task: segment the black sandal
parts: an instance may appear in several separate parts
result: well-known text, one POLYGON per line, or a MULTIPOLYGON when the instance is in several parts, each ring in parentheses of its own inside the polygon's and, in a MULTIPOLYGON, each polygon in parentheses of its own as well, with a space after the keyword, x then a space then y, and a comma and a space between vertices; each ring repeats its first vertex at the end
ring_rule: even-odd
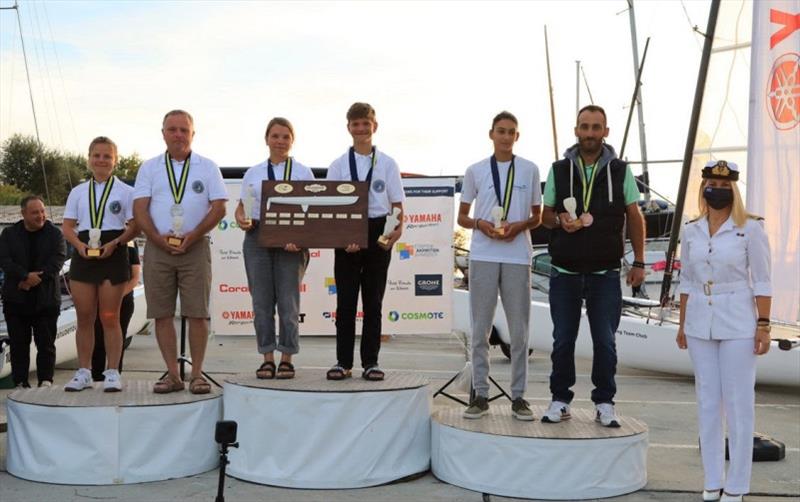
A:
POLYGON ((274 378, 281 379, 291 379, 295 377, 295 369, 292 363, 284 361, 279 364, 277 368, 277 372, 274 378))
POLYGON ((276 367, 274 361, 264 361, 261 365, 256 371, 256 375, 258 379, 271 379, 275 378, 276 371, 276 367))
POLYGON ((335 365, 327 372, 326 376, 328 380, 343 380, 352 376, 352 372, 350 369, 346 369, 339 365, 335 365))
POLYGON ((365 369, 362 374, 362 378, 369 381, 382 381, 385 377, 385 373, 376 365, 365 369))

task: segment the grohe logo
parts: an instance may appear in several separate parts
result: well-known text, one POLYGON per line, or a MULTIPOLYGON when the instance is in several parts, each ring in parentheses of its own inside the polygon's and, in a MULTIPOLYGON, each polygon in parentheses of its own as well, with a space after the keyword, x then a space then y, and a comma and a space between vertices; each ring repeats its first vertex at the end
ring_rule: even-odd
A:
POLYGON ((443 294, 442 285, 442 274, 417 274, 415 277, 415 296, 440 296, 443 294))

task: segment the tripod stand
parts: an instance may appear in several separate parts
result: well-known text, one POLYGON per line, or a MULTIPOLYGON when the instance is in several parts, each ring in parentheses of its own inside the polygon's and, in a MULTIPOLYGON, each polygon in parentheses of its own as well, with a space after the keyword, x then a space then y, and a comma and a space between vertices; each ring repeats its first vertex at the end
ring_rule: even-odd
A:
MULTIPOLYGON (((464 369, 458 372, 452 377, 440 388, 434 393, 433 398, 440 394, 448 398, 465 406, 469 406, 470 403, 468 403, 457 397, 446 392, 445 391, 459 376, 464 369)), ((510 401, 512 400, 510 395, 490 376, 488 376, 489 382, 495 386, 500 392, 494 396, 490 396, 487 401, 491 402, 504 396, 510 401)), ((470 389, 469 394, 471 402, 476 397, 474 388, 470 381, 470 389)))
MULTIPOLYGON (((187 364, 192 365, 192 361, 186 356, 186 339, 187 335, 186 322, 186 316, 181 316, 180 343, 180 347, 177 361, 179 364, 179 372, 181 380, 185 380, 185 365, 187 364)), ((209 375, 205 372, 201 372, 202 375, 216 386, 221 388, 222 386, 209 375)), ((161 379, 162 379, 168 374, 168 370, 162 374, 161 379)))

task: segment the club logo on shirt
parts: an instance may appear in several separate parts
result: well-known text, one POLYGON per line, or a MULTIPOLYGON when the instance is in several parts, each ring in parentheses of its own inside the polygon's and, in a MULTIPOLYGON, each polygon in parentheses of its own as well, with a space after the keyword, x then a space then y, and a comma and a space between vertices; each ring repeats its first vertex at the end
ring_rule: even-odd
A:
POLYGON ((118 214, 122 211, 121 203, 116 200, 111 202, 108 206, 109 209, 112 214, 118 214))
POLYGON ((191 186, 193 191, 198 194, 203 193, 204 189, 204 185, 201 180, 197 180, 193 182, 191 186))
POLYGON ((385 188, 386 188, 385 183, 383 180, 377 179, 378 180, 374 180, 372 184, 372 188, 376 193, 380 193, 384 192, 385 188))

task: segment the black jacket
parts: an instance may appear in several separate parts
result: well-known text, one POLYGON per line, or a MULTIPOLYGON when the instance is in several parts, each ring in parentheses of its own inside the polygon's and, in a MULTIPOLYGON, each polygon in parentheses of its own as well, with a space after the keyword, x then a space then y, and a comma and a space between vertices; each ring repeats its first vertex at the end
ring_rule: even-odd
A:
POLYGON ((30 271, 43 270, 41 283, 30 291, 36 293, 36 310, 61 306, 61 296, 59 278, 62 267, 66 259, 66 247, 65 240, 60 230, 48 220, 45 224, 38 242, 37 263, 30 263, 29 239, 23 221, 21 220, 12 226, 5 228, 0 236, 0 265, 5 275, 2 290, 2 296, 5 307, 9 303, 26 303, 26 293, 18 288, 18 283, 24 279, 30 271))

